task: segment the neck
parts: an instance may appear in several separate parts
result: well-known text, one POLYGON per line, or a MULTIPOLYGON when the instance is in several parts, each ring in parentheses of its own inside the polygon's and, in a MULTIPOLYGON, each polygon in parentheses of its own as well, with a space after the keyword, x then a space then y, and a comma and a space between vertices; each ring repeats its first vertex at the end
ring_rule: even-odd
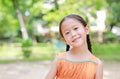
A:
POLYGON ((69 54, 70 58, 71 59, 75 60, 79 60, 90 59, 92 55, 88 49, 89 48, 85 48, 81 47, 83 48, 80 47, 78 48, 73 48, 71 49, 69 54))
POLYGON ((82 45, 84 46, 74 47, 72 48, 71 51, 72 54, 77 54, 75 55, 80 54, 81 55, 86 53, 90 53, 90 51, 88 49, 87 45, 82 45))

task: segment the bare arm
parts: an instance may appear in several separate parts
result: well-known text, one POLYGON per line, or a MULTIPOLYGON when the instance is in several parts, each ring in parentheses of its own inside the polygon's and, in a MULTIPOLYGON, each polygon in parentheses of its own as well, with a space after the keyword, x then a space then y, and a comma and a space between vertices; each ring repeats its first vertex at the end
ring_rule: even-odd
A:
POLYGON ((50 70, 45 78, 46 79, 55 79, 56 74, 57 70, 57 62, 58 61, 54 60, 52 65, 50 69, 50 70))
POLYGON ((103 65, 102 61, 99 61, 98 64, 96 75, 95 79, 103 79, 103 65))

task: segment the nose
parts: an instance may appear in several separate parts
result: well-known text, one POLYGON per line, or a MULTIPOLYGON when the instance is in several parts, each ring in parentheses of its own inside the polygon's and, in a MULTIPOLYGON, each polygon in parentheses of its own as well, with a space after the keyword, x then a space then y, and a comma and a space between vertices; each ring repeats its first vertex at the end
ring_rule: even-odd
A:
POLYGON ((72 38, 76 36, 77 35, 75 31, 71 31, 71 34, 72 38))

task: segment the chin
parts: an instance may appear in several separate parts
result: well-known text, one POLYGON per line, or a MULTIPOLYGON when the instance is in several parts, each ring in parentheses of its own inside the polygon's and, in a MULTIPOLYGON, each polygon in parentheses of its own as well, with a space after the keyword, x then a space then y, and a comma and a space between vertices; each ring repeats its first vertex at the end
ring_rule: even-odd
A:
POLYGON ((75 47, 80 47, 84 45, 82 43, 78 43, 72 46, 75 47))

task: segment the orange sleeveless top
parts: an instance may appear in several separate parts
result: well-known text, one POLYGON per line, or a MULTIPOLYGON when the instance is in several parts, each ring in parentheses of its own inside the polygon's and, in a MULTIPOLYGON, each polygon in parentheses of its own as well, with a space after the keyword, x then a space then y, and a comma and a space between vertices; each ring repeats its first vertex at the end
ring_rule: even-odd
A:
POLYGON ((60 53, 58 54, 57 65, 57 70, 56 79, 95 79, 96 71, 98 62, 98 58, 94 56, 89 60, 77 61, 73 61, 66 59, 66 53, 60 53))

